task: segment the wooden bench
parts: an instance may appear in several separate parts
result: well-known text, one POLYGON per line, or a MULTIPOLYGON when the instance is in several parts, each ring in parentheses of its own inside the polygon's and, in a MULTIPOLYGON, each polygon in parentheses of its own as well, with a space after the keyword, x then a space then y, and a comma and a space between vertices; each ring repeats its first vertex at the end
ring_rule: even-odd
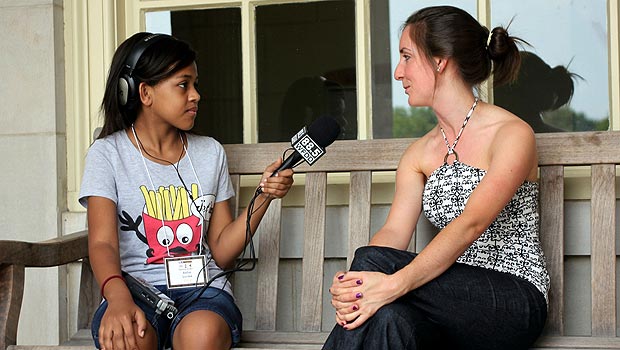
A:
MULTIPOLYGON (((535 349, 620 349, 620 340, 617 336, 616 255, 616 165, 620 164, 620 132, 585 132, 537 135, 540 168, 541 236, 551 278, 549 313, 545 334, 537 342, 535 349), (586 166, 591 170, 590 232, 591 278, 591 334, 575 336, 565 333, 566 282, 564 231, 566 219, 564 207, 565 167, 586 166)), ((312 167, 300 166, 296 170, 296 183, 305 183, 303 215, 303 253, 301 264, 300 298, 293 310, 277 310, 279 275, 283 262, 280 239, 283 206, 280 201, 274 201, 263 221, 255 238, 258 248, 258 263, 255 273, 236 273, 234 283, 237 287, 242 279, 255 278, 255 314, 250 320, 244 312, 246 326, 239 348, 280 349, 319 349, 330 330, 321 324, 331 324, 333 319, 323 320, 324 309, 329 308, 326 281, 330 281, 332 272, 325 272, 326 261, 325 250, 328 173, 339 173, 347 179, 342 186, 348 188, 348 247, 340 265, 348 265, 355 249, 367 243, 371 234, 371 190, 374 185, 373 172, 393 171, 411 139, 363 141, 338 141, 328 148, 327 154, 312 167), (278 314, 295 313, 296 330, 281 331, 278 326, 278 314)), ((19 315, 23 293, 25 268, 61 265, 77 261, 83 264, 79 306, 78 327, 88 329, 93 308, 99 303, 98 288, 88 265, 86 232, 80 232, 45 242, 35 243, 11 241, 0 241, 0 349, 48 349, 35 346, 15 346, 19 315)), ((236 191, 240 193, 242 176, 261 173, 264 167, 289 146, 284 143, 250 145, 226 145, 230 171, 236 191)), ((93 349, 88 331, 79 331, 69 344, 54 349, 93 349)), ((232 204, 236 210, 245 205, 238 195, 232 204)), ((235 288, 238 300, 246 293, 235 288)))

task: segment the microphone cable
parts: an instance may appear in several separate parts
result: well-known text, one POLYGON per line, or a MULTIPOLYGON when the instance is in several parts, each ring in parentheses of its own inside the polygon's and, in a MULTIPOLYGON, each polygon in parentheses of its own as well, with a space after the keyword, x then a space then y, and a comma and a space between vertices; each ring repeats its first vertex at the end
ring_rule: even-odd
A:
MULTIPOLYGON (((248 204, 246 218, 245 240, 242 253, 234 267, 230 269, 221 271, 206 282, 197 292, 193 290, 187 292, 187 295, 178 300, 177 312, 174 318, 170 321, 170 327, 175 319, 205 292, 214 281, 225 276, 224 286, 229 282, 229 278, 236 272, 241 271, 251 271, 255 269, 256 265, 256 255, 251 227, 251 218, 254 213, 267 203, 266 199, 255 209, 255 200, 263 193, 261 187, 257 186, 253 196, 248 204)), ((172 165, 182 185, 186 190, 190 198, 192 205, 197 208, 196 200, 188 189, 186 184, 180 173, 178 166, 184 153, 186 153, 185 142, 181 134, 181 141, 184 147, 180 155, 176 165, 170 161, 153 156, 144 150, 146 154, 152 158, 172 165)), ((296 151, 291 147, 284 150, 281 160, 285 160, 287 151, 296 151)), ((210 256, 203 268, 207 270, 207 276, 209 263, 214 259, 210 256)), ((290 167, 293 168, 306 161, 302 158, 290 167)), ((222 285, 217 294, 209 298, 217 297, 224 290, 222 285)), ((141 141, 136 134, 136 142, 143 148, 141 141)), ((170 333, 168 332, 164 341, 164 345, 168 342, 170 333)), ((153 320, 155 326, 158 322, 158 318, 153 320)), ((203 220, 204 226, 204 219, 200 210, 199 213, 203 220)), ((200 242, 201 245, 206 243, 206 237, 204 241, 200 242)), ((211 254, 209 248, 209 255, 211 254)))
MULTIPOLYGON (((283 153, 282 160, 286 159, 286 152, 291 151, 295 152, 296 151, 293 147, 286 149, 283 153)), ((291 166, 291 168, 294 168, 300 165, 306 161, 302 158, 296 163, 291 166)))
MULTIPOLYGON (((251 271, 255 269, 256 265, 256 255, 251 227, 251 218, 254 213, 268 202, 264 201, 255 209, 256 199, 263 193, 260 186, 258 186, 248 204, 246 215, 246 224, 244 248, 241 255, 238 259, 235 267, 227 270, 223 270, 211 278, 196 292, 192 291, 187 293, 185 297, 178 302, 178 310, 176 318, 196 300, 200 298, 210 285, 217 279, 225 276, 225 284, 234 273, 240 271, 251 271)), ((282 159, 284 159, 287 151, 293 150, 293 148, 287 148, 283 154, 282 159)), ((206 263, 204 268, 208 270, 208 263, 214 258, 210 258, 206 263)), ((295 167, 302 163, 303 159, 292 166, 295 167)), ((213 298, 223 291, 223 288, 219 288, 219 292, 213 298)))
MULTIPOLYGON (((199 299, 215 280, 225 276, 224 286, 228 282, 230 277, 237 271, 252 271, 256 265, 256 256, 251 229, 251 216, 267 202, 265 200, 258 208, 254 209, 254 205, 256 200, 261 193, 259 185, 248 205, 246 219, 245 243, 243 251, 234 268, 223 270, 208 280, 198 291, 192 290, 187 292, 185 296, 178 300, 177 312, 175 316, 170 322, 170 328, 175 320, 194 302, 199 299), (249 257, 246 256, 249 247, 249 257), (249 263, 250 267, 246 267, 249 263)), ((213 259, 211 256, 205 264, 204 269, 207 269, 208 276, 208 265, 213 259)), ((217 294, 208 299, 217 297, 220 293, 225 292, 223 288, 216 288, 219 290, 217 294)), ((166 344, 170 335, 169 331, 164 340, 164 344, 166 344)))

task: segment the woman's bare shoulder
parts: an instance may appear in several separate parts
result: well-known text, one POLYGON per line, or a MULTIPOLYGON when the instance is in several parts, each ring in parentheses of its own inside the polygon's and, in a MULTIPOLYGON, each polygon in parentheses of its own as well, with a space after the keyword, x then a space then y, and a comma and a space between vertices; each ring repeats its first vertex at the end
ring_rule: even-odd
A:
POLYGON ((437 138, 439 131, 437 126, 430 131, 410 144, 403 154, 399 165, 399 169, 407 168, 413 171, 421 173, 428 173, 430 168, 433 168, 433 164, 428 163, 435 158, 431 156, 433 152, 437 152, 438 147, 437 138))

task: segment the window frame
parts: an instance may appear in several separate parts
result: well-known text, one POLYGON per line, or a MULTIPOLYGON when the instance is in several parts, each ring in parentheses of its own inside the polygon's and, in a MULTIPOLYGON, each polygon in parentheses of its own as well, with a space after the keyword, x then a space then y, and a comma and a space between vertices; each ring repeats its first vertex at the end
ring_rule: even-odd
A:
MULTIPOLYGON (((69 211, 84 211, 77 201, 86 152, 93 139, 93 130, 101 124, 99 108, 111 59, 115 49, 129 34, 145 30, 146 12, 179 9, 186 10, 195 9, 239 8, 241 12, 242 67, 243 121, 243 143, 256 143, 258 138, 256 78, 255 21, 254 11, 256 7, 267 5, 316 2, 325 0, 149 0, 132 1, 118 0, 98 2, 75 0, 64 0, 65 34, 65 58, 67 149, 67 204, 69 211)), ((356 69, 358 126, 357 139, 372 139, 372 62, 370 40, 371 27, 370 0, 355 0, 356 69)), ((607 16, 610 112, 610 130, 620 130, 620 0, 607 0, 607 16)), ((490 26, 490 0, 477 0, 477 19, 486 26, 490 26)), ((492 101, 492 89, 485 83, 482 87, 492 101)))

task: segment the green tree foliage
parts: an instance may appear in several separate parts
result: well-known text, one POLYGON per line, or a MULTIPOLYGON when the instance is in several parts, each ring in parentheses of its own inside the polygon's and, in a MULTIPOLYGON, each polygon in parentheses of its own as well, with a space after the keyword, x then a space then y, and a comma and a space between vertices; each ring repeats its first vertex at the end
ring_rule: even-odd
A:
POLYGON ((432 129, 437 123, 436 117, 433 111, 427 107, 421 108, 407 107, 409 108, 401 107, 394 107, 393 132, 393 137, 396 138, 420 137, 432 129))
POLYGON ((552 125, 566 131, 601 131, 608 130, 609 126, 609 119, 608 117, 598 120, 588 118, 584 113, 574 111, 573 109, 567 106, 564 106, 554 111, 546 112, 542 115, 545 123, 552 125))
MULTIPOLYGON (((394 107, 393 130, 393 138, 400 138, 420 137, 432 129, 437 123, 435 115, 431 108, 426 107, 422 108, 418 107, 394 107)), ((546 123, 566 131, 603 131, 609 129, 609 117, 598 120, 589 118, 583 113, 575 111, 568 106, 563 106, 557 110, 544 113, 543 118, 546 123)))

